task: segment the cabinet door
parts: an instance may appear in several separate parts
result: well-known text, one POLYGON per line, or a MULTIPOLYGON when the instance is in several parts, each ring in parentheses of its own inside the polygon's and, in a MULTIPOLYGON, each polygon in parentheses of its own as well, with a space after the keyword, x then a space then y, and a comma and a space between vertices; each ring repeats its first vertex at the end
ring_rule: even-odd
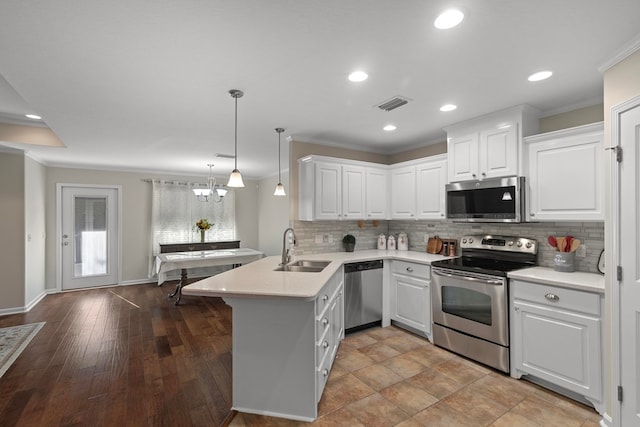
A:
POLYGON ((340 219, 341 211, 341 197, 342 193, 341 188, 341 166, 336 164, 317 162, 315 166, 315 219, 330 220, 340 219))
POLYGON ((479 142, 478 133, 473 133, 467 135, 449 139, 448 144, 448 177, 449 182, 463 181, 468 180, 478 179, 478 146, 479 142))
POLYGON ((445 188, 447 176, 446 170, 447 168, 447 162, 444 160, 427 163, 416 167, 417 183, 417 195, 416 193, 417 209, 416 216, 420 219, 444 219, 446 211, 445 196, 445 188))
POLYGON ((335 302, 331 307, 331 322, 333 342, 333 347, 331 353, 332 360, 336 356, 338 347, 344 336, 344 308, 343 289, 343 285, 341 284, 336 293, 335 302))
POLYGON ((410 219, 415 218, 415 213, 416 201, 415 197, 416 193, 416 170, 414 166, 395 169, 391 171, 391 215, 392 219, 410 219))
POLYGON ((393 273, 391 280, 391 319, 429 334, 431 333, 431 310, 429 286, 429 282, 406 276, 393 273))
POLYGON ((495 177, 512 176, 518 174, 518 131, 516 123, 506 127, 483 131, 480 133, 479 148, 479 159, 480 179, 495 177))
POLYGON ((529 159, 529 185, 530 189, 529 214, 531 220, 567 220, 571 221, 590 220, 604 220, 602 179, 602 160, 603 150, 602 146, 603 132, 592 133, 585 135, 553 138, 549 140, 529 143, 527 147, 529 159))
POLYGON ((342 167, 342 210, 341 214, 343 219, 365 219, 365 193, 366 171, 365 167, 355 166, 348 166, 346 165, 342 167))
POLYGON ((366 215, 367 219, 386 219, 388 214, 388 174, 387 170, 367 167, 366 172, 366 215))
POLYGON ((582 395, 598 400, 602 399, 601 344, 600 333, 601 327, 599 319, 570 312, 530 304, 515 300, 514 305, 514 317, 512 325, 515 329, 514 334, 515 368, 523 373, 528 373, 542 379, 566 388, 582 395))

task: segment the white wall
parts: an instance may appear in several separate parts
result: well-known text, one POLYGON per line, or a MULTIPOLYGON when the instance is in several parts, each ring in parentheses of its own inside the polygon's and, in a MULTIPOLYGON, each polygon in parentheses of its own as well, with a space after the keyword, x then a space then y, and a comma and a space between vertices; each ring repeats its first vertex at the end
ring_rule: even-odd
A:
POLYGON ((25 188, 25 222, 26 242, 24 267, 25 271, 25 305, 28 306, 38 300, 45 293, 45 276, 46 258, 45 253, 46 231, 45 211, 46 199, 46 169, 43 165, 25 155, 25 188))
POLYGON ((1 274, 0 279, 0 313, 4 310, 16 310, 24 306, 25 240, 24 174, 24 154, 20 152, 0 152, 0 270, 1 274))
POLYGON ((258 196, 258 209, 259 213, 258 224, 258 249, 266 254, 266 256, 276 255, 280 255, 282 250, 282 236, 284 231, 289 225, 289 195, 290 191, 288 170, 282 174, 282 182, 285 187, 286 196, 274 196, 273 193, 278 182, 278 176, 265 178, 259 181, 258 196))

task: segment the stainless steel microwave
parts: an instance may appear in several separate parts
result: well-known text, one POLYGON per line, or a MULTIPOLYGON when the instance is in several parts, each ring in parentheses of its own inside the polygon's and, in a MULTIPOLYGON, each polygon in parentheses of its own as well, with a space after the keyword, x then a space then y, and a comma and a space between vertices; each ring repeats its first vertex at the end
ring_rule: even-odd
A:
POLYGON ((525 177, 513 177, 495 178, 446 184, 446 200, 447 218, 454 221, 467 222, 507 222, 516 223, 525 221, 525 177))

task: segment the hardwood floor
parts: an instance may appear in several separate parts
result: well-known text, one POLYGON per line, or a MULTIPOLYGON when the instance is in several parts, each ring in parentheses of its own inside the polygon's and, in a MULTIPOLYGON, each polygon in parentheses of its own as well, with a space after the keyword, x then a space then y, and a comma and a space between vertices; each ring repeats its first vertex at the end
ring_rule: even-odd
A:
POLYGON ((136 426, 221 426, 229 414, 231 403, 231 310, 221 299, 185 297, 177 308, 166 297, 173 284, 168 283, 160 288, 153 284, 78 291, 46 296, 30 313, 0 317, 0 327, 46 321, 43 328, 0 380, 0 424, 7 426, 131 425, 136 426))
MULTIPOLYGON (((231 309, 219 298, 185 297, 177 308, 166 296, 174 284, 168 283, 160 288, 152 284, 71 292, 47 296, 30 313, 0 317, 0 327, 45 321, 45 325, 0 380, 0 426, 219 426, 229 424, 240 427, 310 425, 287 420, 240 413, 231 421, 231 309)), ((320 418, 311 425, 332 426, 469 426, 568 426, 597 427, 599 418, 594 410, 524 381, 518 381, 434 346, 427 341, 397 327, 370 329, 347 337, 342 343, 319 407, 320 418)))

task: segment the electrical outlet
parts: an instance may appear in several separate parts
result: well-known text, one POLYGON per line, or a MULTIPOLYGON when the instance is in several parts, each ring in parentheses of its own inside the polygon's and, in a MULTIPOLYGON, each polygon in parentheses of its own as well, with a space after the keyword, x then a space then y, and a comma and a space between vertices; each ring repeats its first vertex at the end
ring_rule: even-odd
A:
POLYGON ((424 238, 423 243, 428 243, 428 234, 424 234, 424 238))
POLYGON ((587 248, 586 245, 582 244, 577 248, 576 253, 576 257, 582 258, 586 257, 586 252, 587 248))
POLYGON ((328 236, 328 243, 333 243, 333 237, 330 233, 328 236))
POLYGON ((324 243, 323 242, 323 236, 321 235, 315 235, 315 243, 318 244, 324 243))

